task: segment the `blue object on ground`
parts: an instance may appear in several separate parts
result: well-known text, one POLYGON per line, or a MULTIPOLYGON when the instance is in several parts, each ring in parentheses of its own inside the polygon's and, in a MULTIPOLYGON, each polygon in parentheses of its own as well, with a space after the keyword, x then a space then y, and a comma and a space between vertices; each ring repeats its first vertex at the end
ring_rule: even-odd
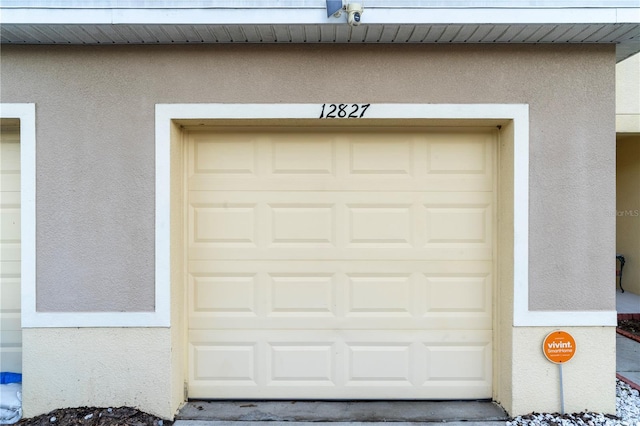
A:
POLYGON ((22 374, 18 373, 6 372, 0 372, 0 384, 19 383, 23 382, 22 381, 22 374))

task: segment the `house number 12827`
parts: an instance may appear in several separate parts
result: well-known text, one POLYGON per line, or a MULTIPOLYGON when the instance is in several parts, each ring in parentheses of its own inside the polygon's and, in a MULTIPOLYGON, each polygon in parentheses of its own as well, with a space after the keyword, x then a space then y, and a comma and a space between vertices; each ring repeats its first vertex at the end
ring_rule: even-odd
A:
POLYGON ((319 119, 343 118, 363 118, 367 110, 370 106, 370 104, 322 104, 322 108, 321 113, 319 119))

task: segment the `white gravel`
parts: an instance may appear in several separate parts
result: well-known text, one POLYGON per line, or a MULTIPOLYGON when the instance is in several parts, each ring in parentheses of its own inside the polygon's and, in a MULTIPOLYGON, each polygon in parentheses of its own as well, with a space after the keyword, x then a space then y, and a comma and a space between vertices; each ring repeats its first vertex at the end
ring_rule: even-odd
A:
POLYGON ((616 394, 616 418, 612 416, 598 413, 578 413, 562 415, 558 413, 548 414, 540 414, 536 413, 524 416, 519 416, 506 423, 507 426, 571 426, 575 425, 596 426, 640 426, 640 393, 623 382, 617 379, 616 394))

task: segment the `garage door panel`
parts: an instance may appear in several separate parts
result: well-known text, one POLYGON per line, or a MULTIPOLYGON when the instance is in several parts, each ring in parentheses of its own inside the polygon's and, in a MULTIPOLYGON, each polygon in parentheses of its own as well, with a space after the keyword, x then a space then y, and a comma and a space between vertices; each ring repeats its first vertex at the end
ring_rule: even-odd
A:
POLYGON ((267 354, 265 366, 266 386, 336 386, 336 364, 335 359, 336 343, 332 341, 320 342, 270 342, 266 343, 267 354))
POLYGON ((310 330, 337 329, 345 327, 356 330, 366 330, 374 328, 380 330, 394 330, 398 329, 415 330, 436 330, 445 328, 465 330, 485 330, 490 329, 492 325, 491 318, 481 314, 467 314, 459 316, 449 315, 426 315, 422 317, 411 317, 412 320, 395 317, 386 318, 378 316, 360 316, 351 318, 335 317, 327 320, 328 315, 324 317, 310 315, 297 318, 293 315, 286 318, 277 316, 258 321, 253 321, 243 316, 233 319, 225 317, 201 314, 189 317, 192 330, 222 329, 233 330, 253 329, 258 330, 280 329, 295 330, 310 330), (291 324, 294 317, 296 324, 291 324))
POLYGON ((265 177, 276 174, 303 174, 360 175, 395 174, 411 176, 439 174, 455 175, 460 174, 493 175, 493 157, 492 153, 493 131, 403 132, 396 129, 389 131, 378 129, 370 131, 362 130, 347 137, 336 133, 313 129, 289 132, 279 131, 276 139, 268 135, 263 128, 253 131, 240 131, 236 129, 232 132, 189 132, 193 149, 189 158, 189 176, 200 174, 221 174, 249 170, 257 172, 265 177), (268 160, 259 162, 258 156, 268 160))
POLYGON ((491 371, 491 363, 490 354, 491 346, 486 342, 474 342, 474 344, 467 342, 452 342, 426 345, 427 351, 427 356, 429 368, 427 374, 427 381, 433 382, 438 381, 450 381, 467 382, 488 381, 491 371))
POLYGON ((491 297, 492 279, 490 262, 476 262, 471 266, 458 261, 450 265, 437 262, 399 262, 393 265, 379 265, 368 262, 351 262, 349 270, 339 262, 297 262, 294 266, 289 262, 254 262, 241 273, 237 272, 244 262, 191 262, 189 282, 190 323, 192 328, 305 328, 314 329, 347 327, 357 329, 372 327, 381 328, 435 328, 443 326, 472 329, 486 329, 491 327, 491 297), (463 266, 467 267, 464 273, 456 272, 463 266), (475 273, 469 266, 477 268, 475 273))
POLYGON ((0 369, 4 372, 22 372, 22 345, 20 336, 22 331, 17 332, 11 332, 7 333, 7 342, 2 344, 0 348, 0 369))
POLYGON ((339 315, 337 299, 337 284, 338 278, 336 274, 298 274, 270 273, 267 278, 266 315, 272 317, 286 317, 290 318, 303 317, 334 317, 339 315))
MULTIPOLYGON (((350 190, 367 192, 376 191, 407 192, 407 180, 392 177, 392 175, 383 179, 365 178, 349 178, 329 180, 321 176, 313 175, 278 176, 269 178, 265 177, 245 176, 241 178, 230 178, 217 176, 197 175, 188 179, 189 187, 196 191, 205 191, 211 188, 226 188, 230 191, 251 191, 258 187, 266 191, 299 191, 303 190, 318 191, 343 191, 347 186, 350 190)), ((486 178, 480 179, 471 175, 455 175, 451 176, 443 174, 431 176, 420 180, 411 186, 411 191, 422 191, 436 193, 447 193, 452 190, 446 188, 454 187, 456 192, 491 192, 492 179, 486 178)))
POLYGON ((346 317, 410 317, 418 315, 418 306, 414 303, 419 284, 420 276, 411 274, 395 274, 369 273, 359 274, 347 273, 346 278, 347 298, 346 305, 346 317))
POLYGON ((304 261, 290 262, 286 260, 257 260, 249 262, 242 260, 225 260, 189 260, 188 265, 190 274, 235 273, 247 274, 264 273, 318 274, 349 273, 357 274, 376 273, 403 273, 417 271, 427 274, 441 276, 461 274, 463 276, 467 274, 490 274, 493 270, 493 265, 491 261, 476 260, 472 261, 460 260, 442 261, 438 259, 434 260, 409 260, 384 263, 358 260, 346 263, 341 260, 319 261, 304 261))
POLYGON ((426 274, 426 299, 427 306, 426 310, 428 314, 435 315, 439 313, 450 313, 454 314, 473 313, 483 313, 489 318, 491 314, 491 299, 493 282, 491 274, 479 273, 474 274, 468 273, 463 274, 452 274, 448 275, 440 274, 426 274))
POLYGON ((385 191, 359 191, 347 190, 343 188, 340 192, 307 190, 299 193, 292 193, 288 191, 258 190, 242 192, 230 191, 198 191, 194 190, 189 192, 189 203, 196 205, 205 205, 209 203, 224 206, 228 203, 229 207, 233 207, 233 203, 244 203, 265 205, 278 204, 293 205, 308 204, 355 205, 361 204, 368 205, 422 205, 447 206, 488 205, 493 202, 493 193, 464 191, 456 192, 441 192, 427 193, 419 191, 401 191, 389 193, 385 191))
POLYGON ((327 203, 271 203, 266 206, 267 214, 266 235, 266 245, 270 247, 325 247, 333 248, 338 245, 336 238, 337 234, 336 225, 336 205, 327 203))
POLYGON ((258 376, 259 344, 252 339, 244 341, 217 341, 213 343, 208 341, 202 342, 192 342, 189 347, 189 352, 191 371, 190 381, 194 385, 198 382, 206 382, 210 387, 225 386, 259 386, 258 376))
MULTIPOLYGON (((21 229, 20 202, 19 181, 18 183, 18 191, 1 191, 0 206, 0 258, 3 261, 20 261, 21 255, 20 251, 21 229)), ((4 179, 2 183, 3 187, 7 182, 4 179)), ((3 179, 6 177, 2 176, 3 179)))
POLYGON ((347 369, 346 386, 414 386, 420 367, 415 359, 415 352, 419 352, 419 348, 412 348, 413 343, 403 342, 392 343, 386 342, 368 342, 362 343, 346 342, 347 369))
POLYGON ((4 197, 9 192, 16 192, 19 199, 20 183, 20 150, 19 137, 18 133, 7 133, 3 131, 1 136, 0 151, 0 190, 3 194, 3 203, 5 202, 4 197))
POLYGON ((208 204, 192 204, 189 209, 190 225, 189 234, 194 245, 202 245, 212 247, 258 247, 260 243, 257 233, 258 223, 257 205, 250 203, 229 203, 225 204, 215 203, 208 204))
MULTIPOLYGON (((260 192, 233 193, 206 191, 191 192, 189 238, 190 258, 242 257, 260 259, 269 256, 276 258, 303 258, 307 256, 336 257, 335 248, 346 250, 338 256, 345 258, 366 258, 376 254, 365 250, 405 249, 398 255, 402 258, 432 258, 445 259, 454 253, 461 258, 492 257, 492 195, 485 193, 426 194, 413 192, 387 194, 379 192, 366 193, 344 192, 331 194, 312 192, 297 194, 266 191, 260 192), (240 252, 226 251, 241 247, 240 252), (245 249, 256 248, 255 252, 245 249)), ((377 255, 395 257, 386 251, 377 255)))
POLYGON ((20 177, 20 154, 19 131, 17 126, 9 126, 3 119, 0 131, 0 371, 21 372, 22 344, 21 321, 21 290, 20 286, 21 250, 20 177))
POLYGON ((3 196, 2 204, 0 207, 0 214, 2 214, 3 220, 1 230, 1 235, 0 240, 2 244, 6 243, 13 244, 20 242, 20 207, 19 203, 12 203, 13 199, 18 198, 20 193, 11 193, 3 196))
POLYGON ((0 311, 4 313, 16 313, 20 312, 21 305, 21 301, 20 297, 21 293, 20 282, 20 261, 1 261, 0 266, 1 270, 0 275, 0 311))
POLYGON ((265 176, 281 176, 292 175, 296 178, 303 178, 315 175, 331 175, 335 176, 337 172, 336 165, 336 143, 335 138, 324 136, 319 136, 308 138, 301 135, 291 135, 283 134, 272 142, 266 141, 270 149, 271 159, 265 171, 265 176))
POLYGON ((441 133, 432 136, 427 146, 427 174, 463 175, 478 175, 490 177, 493 175, 492 136, 487 134, 466 135, 462 139, 459 134, 441 133))
POLYGON ((228 175, 240 176, 257 175, 258 161, 258 145, 259 135, 253 134, 231 134, 217 135, 213 137, 207 134, 198 134, 194 132, 192 136, 192 150, 190 150, 188 172, 190 176, 198 174, 223 176, 228 175))
POLYGON ((12 346, 21 342, 21 335, 20 312, 6 312, 8 313, 3 313, 0 319, 0 325, 3 330, 2 338, 3 337, 2 347, 5 347, 5 345, 12 346))
POLYGON ((434 243, 433 246, 417 249, 398 247, 371 248, 365 247, 350 247, 337 251, 331 248, 319 247, 307 251, 302 247, 276 247, 268 249, 254 248, 249 255, 245 249, 229 243, 229 248, 208 247, 204 248, 194 247, 188 249, 188 256, 195 261, 205 261, 212 258, 232 261, 241 258, 258 261, 272 260, 276 261, 283 260, 290 260, 303 261, 307 260, 330 261, 335 259, 338 252, 340 259, 357 261, 368 260, 373 262, 377 260, 404 261, 418 261, 422 259, 429 259, 433 261, 470 261, 483 260, 490 261, 493 257, 493 249, 486 247, 458 247, 452 243, 434 243))
POLYGON ((348 216, 346 220, 347 236, 346 247, 356 248, 375 247, 411 248, 415 246, 413 229, 421 225, 414 218, 416 209, 410 204, 373 203, 369 204, 349 204, 345 206, 348 216))
POLYGON ((251 129, 247 130, 199 131, 189 133, 187 213, 187 292, 189 335, 189 396, 193 398, 347 398, 351 399, 482 398, 491 397, 491 346, 494 237, 494 130, 432 131, 393 129, 251 129))
POLYGON ((469 389, 479 397, 485 397, 490 389, 491 367, 491 331, 470 333, 466 331, 433 332, 396 330, 392 337, 376 331, 345 330, 337 334, 327 330, 301 331, 268 330, 257 334, 246 330, 231 331, 191 331, 189 353, 193 367, 190 379, 190 397, 228 398, 240 391, 243 398, 290 398, 292 394, 297 398, 352 398, 366 388, 370 399, 387 398, 450 398, 462 389, 469 389))
POLYGON ((188 174, 190 189, 207 190, 211 188, 225 188, 229 190, 250 190, 258 187, 264 190, 343 190, 347 185, 351 190, 365 191, 369 190, 406 191, 408 187, 422 191, 491 191, 493 186, 493 131, 425 132, 401 132, 397 129, 390 131, 379 129, 354 133, 346 137, 315 129, 319 131, 280 132, 276 138, 266 136, 262 131, 209 133, 192 132, 190 137, 193 147, 189 156, 188 174))
POLYGON ((197 315, 205 315, 211 317, 236 317, 241 316, 256 317, 260 314, 258 310, 257 286, 258 286, 257 274, 237 273, 218 273, 190 275, 189 280, 189 298, 191 306, 190 311, 197 315))
POLYGON ((387 136, 370 134, 354 136, 347 141, 349 152, 347 157, 349 161, 348 166, 348 175, 360 177, 397 175, 408 177, 415 176, 416 168, 414 164, 417 157, 414 155, 415 143, 409 138, 401 137, 391 138, 387 136))
POLYGON ((8 192, 16 192, 19 197, 20 185, 21 181, 19 172, 9 171, 4 171, 0 173, 0 190, 8 192))
POLYGON ((354 385, 338 389, 334 386, 308 386, 304 387, 284 386, 267 386, 263 389, 246 386, 225 387, 221 389, 213 389, 205 384, 197 383, 189 387, 189 394, 191 399, 211 399, 284 400, 437 400, 460 400, 461 392, 465 395, 464 399, 476 400, 481 399, 490 399, 492 390, 484 383, 470 383, 462 384, 447 382, 435 382, 429 386, 416 387, 399 385, 392 382, 386 382, 377 387, 369 384, 355 386, 354 385))

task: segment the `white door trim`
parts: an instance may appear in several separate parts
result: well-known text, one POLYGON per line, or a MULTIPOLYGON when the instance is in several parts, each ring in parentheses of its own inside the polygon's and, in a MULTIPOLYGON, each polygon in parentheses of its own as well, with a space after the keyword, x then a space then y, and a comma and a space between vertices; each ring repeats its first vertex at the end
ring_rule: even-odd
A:
MULTIPOLYGON (((529 226, 528 222, 529 202, 529 106, 525 104, 372 104, 360 120, 385 119, 497 119, 513 121, 514 125, 514 260, 514 311, 513 326, 600 326, 616 324, 616 311, 529 311, 528 252, 529 226)), ((156 291, 168 299, 170 288, 170 198, 166 188, 170 188, 170 137, 172 120, 189 119, 319 119, 323 104, 157 104, 156 109, 156 291)))

